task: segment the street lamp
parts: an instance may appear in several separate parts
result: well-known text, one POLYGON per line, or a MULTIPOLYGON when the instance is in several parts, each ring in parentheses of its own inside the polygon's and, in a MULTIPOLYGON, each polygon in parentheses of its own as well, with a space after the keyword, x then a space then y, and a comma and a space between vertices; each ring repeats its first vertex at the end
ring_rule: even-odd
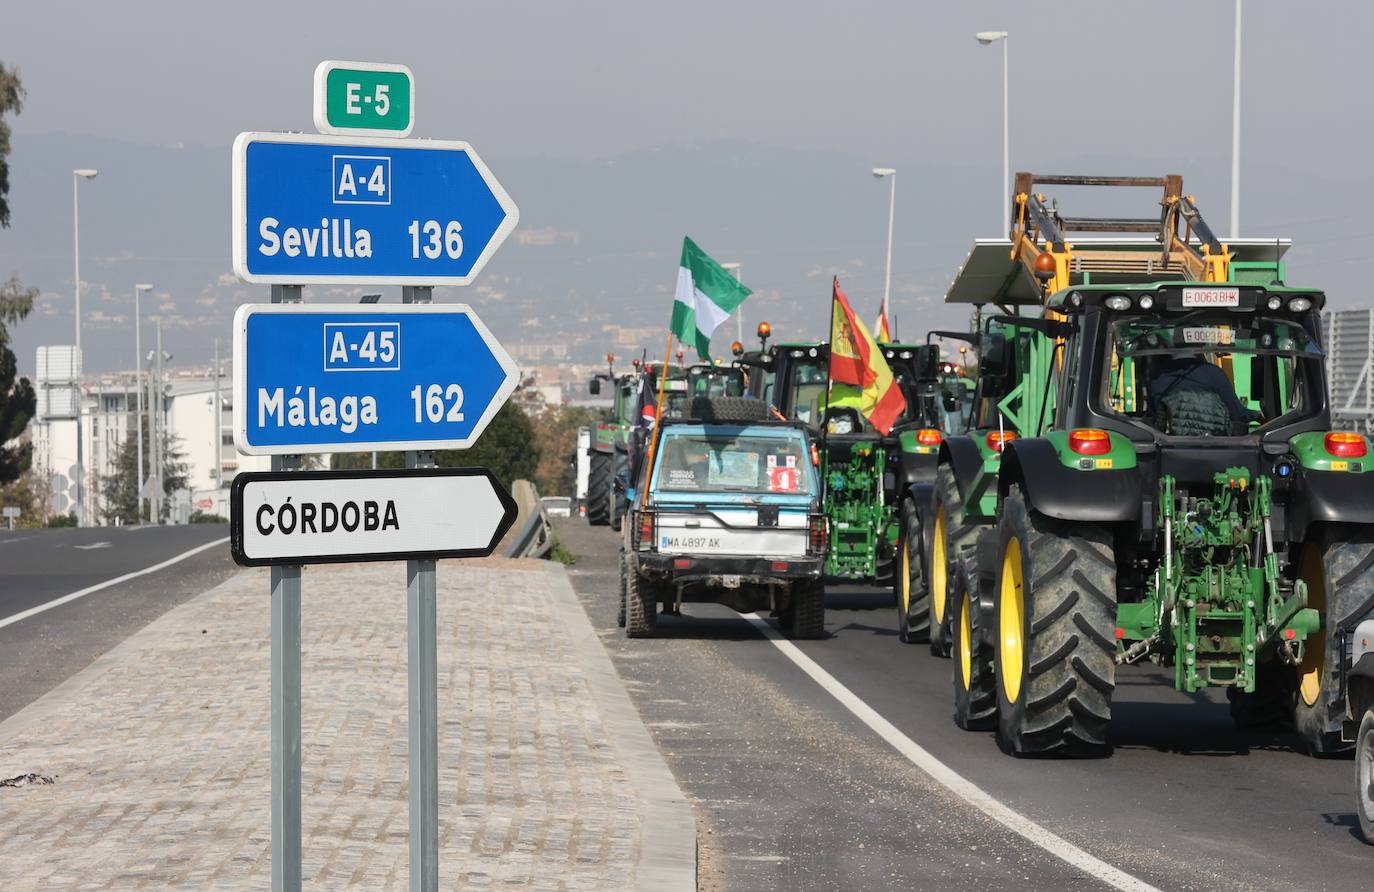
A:
MULTIPOLYGON (((741 281, 742 262, 728 262, 720 264, 723 269, 733 273, 738 283, 741 281)), ((742 341, 742 303, 736 307, 735 313, 737 324, 737 339, 742 341)))
POLYGON ((1008 53, 1009 33, 1005 31, 981 31, 974 36, 981 45, 987 45, 1001 41, 1003 51, 1003 171, 1002 175, 1003 191, 1002 208, 998 216, 998 229, 1004 228, 1003 214, 1009 214, 1011 205, 1009 164, 1008 63, 1008 53))
POLYGON ((1230 228, 1230 236, 1233 240, 1239 238, 1239 193, 1240 131, 1241 62, 1242 10, 1241 0, 1235 0, 1234 66, 1233 75, 1232 154, 1230 228))
POLYGON ((143 492, 145 483, 143 453, 143 388, 140 313, 140 293, 152 290, 153 284, 140 283, 135 285, 135 358, 137 409, 136 421, 137 441, 137 505, 138 521, 142 523, 143 511, 143 492))
POLYGON ((895 191, 896 171, 892 168, 872 168, 872 174, 876 179, 890 178, 890 192, 889 213, 887 233, 887 246, 885 283, 880 318, 886 319, 889 311, 890 287, 891 273, 893 225, 895 210, 895 191))
MULTIPOLYGON (((92 169, 74 169, 73 174, 74 239, 75 315, 75 353, 79 360, 81 353, 81 323, 80 298, 81 290, 79 236, 79 183, 81 179, 94 179, 99 171, 92 169)), ((76 450, 77 522, 78 526, 86 526, 85 509, 85 480, 82 415, 82 405, 83 399, 80 379, 75 382, 76 450)))

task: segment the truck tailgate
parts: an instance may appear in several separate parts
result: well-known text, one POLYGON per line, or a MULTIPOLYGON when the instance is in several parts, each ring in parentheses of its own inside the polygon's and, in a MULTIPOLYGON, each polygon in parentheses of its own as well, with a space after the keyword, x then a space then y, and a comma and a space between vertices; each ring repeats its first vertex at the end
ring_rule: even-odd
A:
POLYGON ((758 512, 753 509, 741 509, 686 513, 660 509, 657 515, 656 539, 659 553, 674 554, 772 556, 802 556, 806 554, 809 537, 808 517, 804 512, 779 511, 777 527, 758 527, 758 512))

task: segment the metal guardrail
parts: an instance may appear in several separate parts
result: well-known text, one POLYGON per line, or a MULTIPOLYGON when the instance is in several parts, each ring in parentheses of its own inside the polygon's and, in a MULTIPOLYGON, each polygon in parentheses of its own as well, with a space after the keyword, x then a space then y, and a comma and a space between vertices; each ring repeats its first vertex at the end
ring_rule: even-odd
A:
POLYGON ((503 556, 510 558, 544 558, 552 549, 554 541, 551 526, 536 489, 532 482, 520 480, 513 483, 513 494, 519 505, 522 518, 516 531, 507 538, 503 556))

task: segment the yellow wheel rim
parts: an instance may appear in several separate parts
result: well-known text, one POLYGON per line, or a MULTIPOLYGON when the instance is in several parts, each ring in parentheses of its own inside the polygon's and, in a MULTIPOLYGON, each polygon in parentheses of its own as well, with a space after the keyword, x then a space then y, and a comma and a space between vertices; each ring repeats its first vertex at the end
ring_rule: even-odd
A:
POLYGON ((967 593, 961 598, 959 624, 959 639, 958 643, 961 675, 964 690, 968 691, 971 685, 972 664, 971 599, 967 593))
POLYGON ((936 511, 933 533, 931 569, 929 583, 929 590, 933 620, 935 625, 943 625, 945 619, 947 575, 946 556, 946 518, 943 506, 939 506, 936 511))
POLYGON ((1016 537, 1011 537, 1003 554, 999 595, 999 645, 996 662, 1004 693, 1010 704, 1018 701, 1024 669, 1024 585, 1020 545, 1016 537))
POLYGON ((900 572, 901 578, 900 586, 901 598, 901 610, 904 618, 909 615, 910 597, 910 565, 909 550, 904 536, 898 543, 901 550, 901 568, 900 572))
POLYGON ((1320 699, 1326 647, 1325 616, 1327 597, 1323 564, 1319 548, 1310 545, 1304 547, 1300 565, 1301 575, 1307 586, 1307 606, 1316 610, 1322 615, 1323 627, 1317 635, 1310 636, 1305 643, 1303 660, 1298 670, 1300 696, 1307 707, 1315 706, 1320 699))

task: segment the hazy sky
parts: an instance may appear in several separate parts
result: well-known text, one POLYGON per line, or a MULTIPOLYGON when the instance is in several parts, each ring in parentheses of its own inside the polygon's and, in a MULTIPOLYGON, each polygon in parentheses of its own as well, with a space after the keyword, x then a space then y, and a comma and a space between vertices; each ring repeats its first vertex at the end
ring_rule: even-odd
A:
MULTIPOLYGON (((763 0, 503 2, 78 2, 15 0, 4 12, 0 60, 19 69, 29 96, 15 127, 14 230, 0 232, 0 276, 16 273, 44 295, 15 340, 25 370, 35 344, 62 342, 71 328, 70 168, 101 167, 100 181, 82 189, 82 278, 93 297, 83 314, 90 368, 115 367, 123 353, 95 354, 91 344, 128 339, 131 282, 153 280, 182 357, 204 356, 237 304, 253 297, 228 274, 228 148, 243 130, 311 130, 311 73, 322 58, 405 62, 417 77, 416 136, 470 140, 522 205, 522 225, 580 232, 585 248, 561 255, 508 245, 464 298, 485 311, 484 288, 558 303, 580 291, 580 305, 668 299, 681 232, 745 262, 760 313, 764 294, 824 304, 829 274, 841 271, 866 307, 877 305, 887 193, 865 173, 871 164, 894 164, 906 173, 898 189, 892 296, 899 314, 933 324, 961 325, 963 310, 938 304, 972 237, 999 234, 1002 47, 976 44, 974 31, 1010 31, 1012 168, 1054 172, 1161 175, 1178 171, 1223 236, 1228 226, 1233 0, 1053 0, 918 2, 763 0), (684 144, 714 141, 697 162, 684 144), (769 150, 735 151, 741 141, 769 150)), ((1241 235, 1294 237, 1289 277, 1327 288, 1337 306, 1367 305, 1368 207, 1374 191, 1370 49, 1374 3, 1245 0, 1241 235)), ((533 330, 525 313, 502 336, 556 339, 556 318, 533 330)))
MULTIPOLYGON (((1000 161, 1000 49, 974 43, 977 29, 1011 31, 1013 154, 1067 157, 1080 153, 1170 157, 1221 156, 1229 152, 1233 5, 1229 0, 1059 0, 1053 2, 724 0, 664 3, 641 0, 458 2, 75 2, 16 0, 6 11, 0 57, 22 69, 30 107, 15 123, 19 134, 64 131, 162 144, 184 141, 226 145, 240 129, 310 129, 310 73, 323 58, 404 60, 417 77, 417 136, 467 139, 487 154, 594 157, 652 144, 702 138, 742 138, 799 148, 838 149, 917 160, 1000 161)), ((1363 167, 1371 155, 1369 37, 1374 31, 1374 3, 1246 0, 1244 108, 1248 157, 1326 170, 1363 167)))

